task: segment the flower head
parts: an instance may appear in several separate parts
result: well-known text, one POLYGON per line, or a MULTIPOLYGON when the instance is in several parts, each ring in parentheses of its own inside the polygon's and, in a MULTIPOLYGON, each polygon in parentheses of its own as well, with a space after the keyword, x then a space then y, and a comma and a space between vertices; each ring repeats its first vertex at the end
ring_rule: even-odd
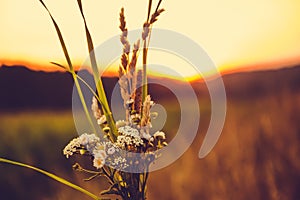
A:
POLYGON ((67 158, 68 158, 74 154, 81 145, 80 140, 79 138, 75 138, 71 141, 70 141, 68 145, 64 148, 63 153, 66 157, 67 158))
POLYGON ((116 145, 122 148, 125 148, 126 146, 130 146, 132 145, 137 147, 143 145, 143 141, 141 138, 138 130, 129 126, 123 126, 125 127, 120 127, 118 130, 120 134, 117 138, 117 140, 116 145))
POLYGON ((97 168, 98 169, 102 168, 104 166, 105 162, 105 158, 104 158, 101 156, 96 156, 98 157, 94 157, 93 164, 93 166, 97 168))

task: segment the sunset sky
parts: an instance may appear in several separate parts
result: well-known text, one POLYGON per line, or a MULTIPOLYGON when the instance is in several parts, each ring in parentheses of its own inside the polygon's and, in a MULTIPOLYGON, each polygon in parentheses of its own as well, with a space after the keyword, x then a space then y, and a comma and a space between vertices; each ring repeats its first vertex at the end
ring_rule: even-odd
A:
MULTIPOLYGON (((275 68, 283 66, 289 66, 300 63, 300 0, 229 0, 223 1, 215 0, 206 1, 202 0, 187 1, 177 0, 164 0, 161 6, 167 10, 153 27, 168 29, 184 34, 202 46, 217 65, 220 70, 224 72, 246 69, 269 68, 275 68)), ((50 69, 49 61, 64 62, 64 57, 53 25, 48 15, 38 0, 29 0, 25 1, 15 0, 2 0, 0 10, 0 64, 24 64, 32 67, 37 65, 42 66, 44 70, 50 69)), ((88 24, 96 46, 113 36, 119 34, 118 21, 120 8, 124 5, 127 22, 129 30, 140 28, 145 20, 148 0, 116 0, 112 1, 96 0, 83 1, 88 24)), ((87 49, 82 20, 75 0, 44 0, 61 28, 69 50, 75 64, 80 66, 87 57, 87 49)), ((178 63, 177 69, 182 68, 178 63)))

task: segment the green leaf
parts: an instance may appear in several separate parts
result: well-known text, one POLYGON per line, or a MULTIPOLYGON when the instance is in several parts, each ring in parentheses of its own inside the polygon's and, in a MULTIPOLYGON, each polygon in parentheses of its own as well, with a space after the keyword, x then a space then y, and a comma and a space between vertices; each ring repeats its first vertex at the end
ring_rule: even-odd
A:
POLYGON ((68 51, 66 46, 61 32, 59 27, 53 17, 49 10, 45 4, 42 0, 39 0, 44 7, 47 11, 54 25, 58 36, 63 50, 65 56, 68 64, 71 71, 73 71, 73 67, 68 51))

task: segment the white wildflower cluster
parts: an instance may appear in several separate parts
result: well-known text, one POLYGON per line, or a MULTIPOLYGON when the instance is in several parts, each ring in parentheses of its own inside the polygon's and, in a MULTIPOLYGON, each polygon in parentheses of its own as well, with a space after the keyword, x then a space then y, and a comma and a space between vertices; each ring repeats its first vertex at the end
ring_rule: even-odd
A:
POLYGON ((120 156, 113 158, 110 163, 110 167, 111 166, 116 169, 124 169, 128 167, 129 165, 127 164, 127 160, 124 158, 120 156))
POLYGON ((68 158, 74 154, 74 153, 84 149, 85 150, 89 153, 89 155, 93 156, 93 166, 98 169, 102 168, 106 163, 110 166, 117 167, 120 169, 124 169, 129 165, 127 164, 126 163, 126 159, 121 156, 119 147, 111 142, 110 141, 100 142, 100 138, 98 137, 94 134, 90 134, 84 133, 78 137, 73 139, 64 149, 63 151, 64 155, 68 158))
POLYGON ((63 153, 67 158, 68 158, 74 154, 76 152, 81 149, 85 149, 90 152, 92 152, 100 141, 99 137, 98 137, 94 134, 89 134, 85 133, 74 139, 64 148, 63 153))
POLYGON ((140 134, 138 130, 129 126, 123 126, 125 127, 120 127, 118 130, 119 134, 120 134, 117 138, 116 145, 119 147, 124 149, 127 146, 135 146, 135 147, 143 145, 143 141, 140 136, 140 134))
POLYGON ((70 141, 68 145, 63 149, 63 153, 66 157, 67 158, 68 158, 74 154, 78 149, 79 148, 81 147, 80 139, 79 138, 75 138, 71 141, 70 141))
POLYGON ((124 169, 127 167, 128 167, 127 161, 124 157, 123 159, 122 153, 117 145, 109 141, 105 142, 102 142, 101 145, 102 149, 104 150, 106 154, 105 158, 105 163, 107 163, 107 165, 111 166, 117 169, 124 169))
POLYGON ((82 145, 86 148, 87 152, 88 150, 91 154, 95 148, 96 150, 96 148, 98 145, 100 141, 100 138, 94 134, 89 134, 85 133, 81 135, 80 134, 79 138, 81 145, 82 145))

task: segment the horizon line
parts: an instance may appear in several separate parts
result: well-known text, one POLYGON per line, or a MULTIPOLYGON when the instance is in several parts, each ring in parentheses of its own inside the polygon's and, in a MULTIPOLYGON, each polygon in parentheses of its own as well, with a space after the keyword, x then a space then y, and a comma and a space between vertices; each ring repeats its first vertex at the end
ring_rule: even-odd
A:
MULTIPOLYGON (((281 62, 264 62, 266 63, 261 63, 246 65, 236 68, 228 69, 225 65, 217 69, 220 74, 207 75, 205 78, 201 76, 197 75, 190 76, 184 77, 178 77, 173 75, 169 75, 158 72, 149 72, 149 75, 154 77, 165 78, 167 77, 171 79, 182 81, 186 81, 190 82, 199 81, 204 81, 204 79, 211 80, 215 78, 219 75, 222 77, 226 75, 238 73, 243 73, 259 71, 269 71, 280 70, 280 69, 296 67, 300 66, 300 62, 293 62, 289 63, 281 62)), ((39 64, 31 62, 18 60, 13 61, 9 60, 0 61, 0 68, 4 66, 9 67, 23 67, 28 69, 32 71, 51 73, 52 72, 67 72, 67 71, 49 62, 48 66, 43 66, 39 64)), ((104 77, 118 77, 118 72, 116 71, 108 70, 101 75, 104 77)), ((78 65, 74 65, 75 71, 84 70, 91 72, 89 67, 81 67, 78 65)))

